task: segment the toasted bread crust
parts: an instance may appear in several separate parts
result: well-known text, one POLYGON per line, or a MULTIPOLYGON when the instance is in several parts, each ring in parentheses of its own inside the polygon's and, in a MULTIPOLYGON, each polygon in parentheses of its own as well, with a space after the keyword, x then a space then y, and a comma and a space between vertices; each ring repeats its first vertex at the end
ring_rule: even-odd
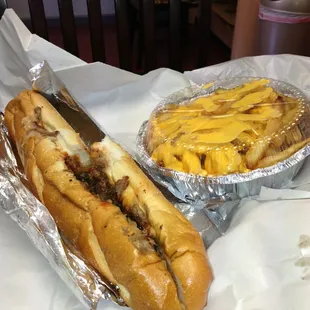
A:
MULTIPOLYGON (((127 304, 134 309, 148 310, 157 309, 177 310, 185 308, 191 310, 202 309, 205 304, 211 275, 202 241, 192 226, 161 194, 136 165, 132 159, 123 151, 123 165, 119 162, 115 165, 112 152, 107 154, 103 144, 101 152, 111 158, 113 178, 120 179, 125 170, 136 198, 145 207, 144 212, 148 214, 148 220, 152 226, 151 235, 163 249, 170 263, 169 267, 152 246, 145 246, 146 237, 141 233, 136 224, 127 218, 118 207, 108 202, 103 202, 87 190, 66 165, 65 156, 78 155, 82 163, 87 164, 91 161, 87 148, 77 134, 48 102, 45 98, 33 91, 24 91, 7 105, 5 113, 5 120, 9 133, 17 148, 33 193, 47 208, 53 217, 59 229, 63 234, 91 265, 113 284, 119 287, 121 295, 127 304), (178 294, 178 283, 184 298, 178 294), (172 270, 176 278, 169 272, 172 270)), ((120 147, 108 139, 106 144, 122 151, 120 147)), ((126 190, 123 195, 126 201, 126 190)))
POLYGON ((179 285, 184 304, 187 309, 202 309, 206 304, 207 293, 212 279, 212 274, 208 262, 204 245, 198 232, 194 229, 192 225, 163 195, 140 169, 129 155, 118 145, 110 139, 106 138, 102 142, 94 144, 92 148, 94 153, 96 151, 105 163, 107 173, 114 183, 126 176, 129 176, 129 188, 122 195, 122 201, 129 209, 134 206, 140 208, 140 212, 144 213, 151 227, 149 232, 159 245, 164 249, 164 253, 167 259, 170 263, 170 267, 179 285))

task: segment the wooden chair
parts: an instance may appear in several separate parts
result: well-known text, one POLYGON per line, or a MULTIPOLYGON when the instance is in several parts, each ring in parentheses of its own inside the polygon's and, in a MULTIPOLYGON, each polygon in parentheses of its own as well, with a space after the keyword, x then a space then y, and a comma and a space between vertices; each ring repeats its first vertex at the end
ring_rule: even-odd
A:
MULTIPOLYGON (((147 72, 156 68, 156 49, 155 32, 156 28, 155 7, 156 5, 154 0, 115 0, 116 6, 116 15, 120 18, 122 17, 124 23, 123 26, 128 31, 127 38, 129 38, 130 25, 129 20, 130 12, 129 4, 139 10, 141 18, 141 27, 143 27, 144 58, 145 71, 147 72)), ((185 0, 169 0, 169 67, 175 70, 182 71, 182 54, 180 51, 182 50, 181 29, 181 2, 185 0)), ((212 0, 199 0, 198 4, 199 10, 197 28, 197 45, 198 49, 197 54, 197 67, 202 67, 207 65, 208 47, 208 42, 210 41, 211 29, 211 6, 212 0)), ((123 41, 119 35, 119 50, 123 53, 127 53, 129 63, 132 58, 132 42, 124 40, 123 41)), ((130 65, 122 66, 122 68, 127 69, 131 66, 130 65)))
POLYGON ((132 71, 132 46, 133 42, 132 37, 132 29, 133 25, 132 20, 132 9, 130 5, 129 0, 115 0, 115 9, 117 29, 119 58, 120 68, 128 71, 132 71))
MULTIPOLYGON (((92 51, 93 61, 98 61, 105 62, 105 53, 103 31, 101 8, 100 0, 87 0, 88 14, 88 18, 92 51)), ((79 56, 79 52, 76 31, 75 21, 72 0, 58 0, 59 13, 65 50, 76 56, 79 56)), ((44 7, 43 0, 28 0, 33 32, 37 34, 41 37, 48 40, 48 30, 44 7)), ((0 0, 0 15, 1 17, 4 11, 8 6, 6 0, 0 0)))
POLYGON ((8 7, 7 2, 6 0, 0 0, 0 18, 1 18, 6 8, 8 7))

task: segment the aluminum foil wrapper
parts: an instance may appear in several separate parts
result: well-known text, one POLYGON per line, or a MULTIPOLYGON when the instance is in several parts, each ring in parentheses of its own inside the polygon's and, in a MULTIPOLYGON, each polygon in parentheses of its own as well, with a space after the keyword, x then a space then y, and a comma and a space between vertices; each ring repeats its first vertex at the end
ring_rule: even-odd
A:
MULTIPOLYGON (((259 195, 261 187, 276 188, 281 188, 290 182, 297 174, 301 168, 306 158, 310 153, 310 145, 307 145, 289 158, 273 166, 254 170, 248 173, 239 173, 216 177, 207 177, 189 174, 168 169, 158 166, 152 159, 147 150, 147 137, 148 121, 141 126, 137 139, 137 151, 140 163, 156 181, 165 187, 176 197, 182 201, 191 205, 193 212, 200 212, 200 210, 205 210, 209 217, 220 233, 224 233, 228 227, 231 219, 241 199, 246 197, 259 195)), ((161 102, 154 111, 154 113, 161 110, 169 104, 185 104, 189 101, 200 97, 209 95, 218 89, 231 89, 250 81, 256 80, 261 78, 243 77, 245 78, 231 78, 212 82, 207 89, 205 85, 199 85, 186 88, 171 95, 161 102)), ((301 91, 289 84, 279 81, 270 79, 269 85, 278 93, 295 98, 308 109, 308 102, 306 97, 301 91)), ((309 113, 307 113, 307 122, 303 122, 303 131, 306 136, 310 137, 310 122, 309 113)))
MULTIPOLYGON (((13 145, 10 141, 7 130, 4 123, 4 118, 1 113, 0 124, 0 203, 1 207, 27 234, 36 247, 46 258, 54 269, 82 303, 91 309, 96 309, 98 303, 101 298, 113 301, 122 306, 126 306, 119 296, 117 288, 111 284, 95 271, 67 241, 60 234, 54 220, 47 209, 43 206, 29 190, 29 186, 17 153, 13 145)), ((46 94, 49 95, 55 94, 55 99, 72 106, 75 104, 60 81, 46 62, 42 62, 30 70, 30 77, 32 80, 39 79, 41 86, 45 86, 46 94)))
MULTIPOLYGON (((117 288, 104 279, 90 266, 83 259, 80 255, 59 232, 54 220, 48 211, 31 192, 16 150, 11 142, 1 113, 0 118, 0 206, 27 234, 37 248, 46 258, 54 269, 82 303, 91 309, 96 309, 100 299, 112 300, 121 306, 126 306, 119 295, 117 288)), ((30 77, 33 82, 33 88, 52 100, 57 100, 59 104, 67 105, 77 111, 81 108, 71 96, 64 85, 58 78, 46 62, 42 62, 30 70, 30 77)), ((161 188, 166 196, 192 223, 200 233, 207 249, 221 234, 203 210, 193 212, 192 206, 179 200, 164 188, 161 188)), ((91 135, 91 131, 81 132, 81 138, 88 143, 87 134, 91 135)), ((70 119, 66 119, 72 125, 70 119)))
MULTIPOLYGON (((100 298, 118 300, 111 287, 88 265, 81 258, 78 253, 71 251, 59 234, 58 230, 54 221, 48 210, 44 207, 28 189, 28 183, 21 166, 18 161, 12 146, 6 129, 4 125, 4 119, 1 113, 0 124, 0 206, 27 234, 36 247, 46 258, 54 269, 75 294, 80 301, 90 309, 95 309, 100 298)), ((118 303, 122 304, 121 299, 118 303)))

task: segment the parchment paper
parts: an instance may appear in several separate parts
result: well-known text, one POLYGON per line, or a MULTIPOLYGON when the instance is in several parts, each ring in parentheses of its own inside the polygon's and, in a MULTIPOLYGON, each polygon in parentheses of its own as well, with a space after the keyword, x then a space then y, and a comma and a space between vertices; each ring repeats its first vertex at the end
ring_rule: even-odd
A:
MULTIPOLYGON (((297 177, 289 184, 288 189, 278 190, 263 188, 259 197, 243 200, 225 236, 215 241, 208 252, 213 268, 215 279, 210 289, 208 310, 303 310, 310 309, 310 249, 309 245, 310 235, 310 199, 310 160, 308 159, 297 177), (302 241, 307 247, 301 246, 302 241)), ((285 81, 299 88, 310 98, 310 59, 305 57, 288 55, 249 57, 185 73, 192 81, 199 84, 221 78, 249 76, 267 77, 285 81)))
POLYGON ((253 200, 244 200, 239 211, 235 216, 235 221, 225 237, 217 240, 209 250, 209 254, 213 268, 215 279, 211 288, 208 310, 308 310, 310 302, 310 275, 309 271, 310 247, 304 248, 299 244, 306 240, 310 241, 310 230, 309 221, 310 215, 309 200, 282 200, 260 202, 253 200))
MULTIPOLYGON (((12 10, 8 10, 0 23, 0 111, 20 90, 31 86, 26 74, 29 68, 42 60, 47 60, 72 93, 86 109, 108 133, 129 148, 134 148, 135 137, 142 122, 146 120, 157 103, 168 94, 190 85, 191 81, 202 82, 229 76, 243 76, 248 75, 267 76, 289 82, 302 89, 310 96, 310 62, 308 58, 287 55, 250 58, 227 63, 189 73, 185 76, 170 70, 162 69, 154 71, 142 77, 99 63, 89 65, 34 35, 30 34, 12 10)), ((307 266, 309 259, 299 260, 309 256, 309 248, 299 248, 300 237, 310 236, 310 209, 303 190, 310 190, 310 169, 308 161, 302 172, 290 186, 301 190, 299 197, 296 192, 291 196, 292 191, 262 193, 260 200, 244 200, 227 234, 215 242, 208 252, 214 270, 215 280, 211 288, 208 310, 298 310, 309 309, 310 288, 307 266)), ((69 291, 22 232, 4 213, 0 210, 0 278, 0 309, 63 310, 80 310, 84 308, 69 291)), ((100 309, 122 309, 110 303, 103 302, 100 309)))
MULTIPOLYGON (((0 112, 4 109, 5 105, 22 90, 32 87, 27 73, 30 68, 43 60, 47 60, 50 65, 67 87, 81 103, 87 106, 89 111, 112 136, 118 135, 122 142, 128 142, 128 137, 132 137, 128 145, 134 146, 135 137, 133 129, 129 130, 130 126, 138 130, 140 123, 132 116, 140 116, 143 121, 145 114, 152 110, 160 99, 172 92, 189 85, 189 81, 181 74, 163 69, 150 73, 144 80, 139 76, 101 63, 87 64, 37 36, 31 34, 12 10, 7 10, 0 22, 0 112), (126 96, 125 106, 120 101, 126 96), (137 108, 139 100, 141 105, 138 111, 137 108), (111 126, 116 122, 117 126, 111 126), (113 130, 118 127, 118 131, 113 130)), ((49 265, 45 259, 29 240, 26 235, 0 208, 0 272, 1 276, 0 287, 1 296, 0 301, 0 309, 63 310, 80 310, 85 309, 49 265)), ((111 302, 102 301, 98 309, 122 309, 111 302)))

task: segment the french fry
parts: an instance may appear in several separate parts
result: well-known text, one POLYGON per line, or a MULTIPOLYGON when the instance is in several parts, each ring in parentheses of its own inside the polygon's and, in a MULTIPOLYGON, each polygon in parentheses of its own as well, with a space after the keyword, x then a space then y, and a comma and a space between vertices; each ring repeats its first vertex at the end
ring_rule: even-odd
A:
POLYGON ((236 114, 236 111, 232 110, 231 107, 232 103, 230 102, 226 102, 225 104, 221 104, 218 109, 210 113, 211 117, 214 116, 223 116, 231 114, 236 114))
POLYGON ((285 104, 289 106, 290 110, 297 108, 299 104, 298 100, 295 99, 291 97, 286 96, 282 96, 282 98, 283 102, 287 103, 285 104))
POLYGON ((214 82, 210 82, 212 83, 208 83, 203 86, 203 89, 207 89, 213 86, 214 84, 214 82))
POLYGON ((200 175, 208 176, 224 175, 237 172, 243 173, 281 160, 286 156, 290 156, 303 140, 303 136, 298 126, 298 111, 300 111, 299 101, 293 98, 279 94, 272 88, 268 86, 270 80, 262 79, 247 83, 232 89, 220 89, 208 96, 189 101, 185 105, 171 104, 159 113, 152 121, 153 130, 150 135, 151 141, 148 148, 152 154, 153 160, 169 169, 200 175))
POLYGON ((286 138, 285 135, 280 135, 276 134, 272 141, 272 144, 277 148, 281 148, 281 147, 285 141, 286 138))
POLYGON ((207 175, 213 175, 214 173, 212 166, 212 159, 208 153, 206 156, 206 158, 204 163, 204 167, 205 171, 209 174, 207 175))
POLYGON ((193 174, 203 174, 201 164, 199 157, 195 154, 191 152, 186 150, 183 154, 182 159, 183 166, 186 173, 187 172, 193 174))
MULTIPOLYGON (((196 132, 201 132, 210 130, 223 129, 227 128, 227 126, 229 126, 237 128, 245 128, 244 130, 250 126, 244 122, 240 120, 238 120, 238 117, 232 116, 225 117, 219 118, 212 118, 206 116, 202 116, 195 119, 189 120, 187 121, 180 127, 179 132, 182 132, 186 134, 190 134, 196 132)), ((176 133, 173 135, 175 136, 178 134, 176 133)))
POLYGON ((303 138, 303 136, 298 127, 295 127, 291 129, 292 130, 288 132, 285 137, 286 141, 287 144, 290 145, 296 143, 301 142, 303 138))
POLYGON ((287 149, 281 152, 275 154, 271 156, 266 157, 262 159, 258 162, 257 168, 263 168, 267 167, 272 166, 290 157, 291 156, 310 142, 310 139, 305 140, 307 141, 303 141, 298 143, 291 146, 287 149))
POLYGON ((259 122, 260 123, 256 122, 252 122, 251 124, 250 122, 251 130, 248 132, 256 139, 261 136, 263 135, 261 134, 263 134, 266 127, 266 124, 259 122))
POLYGON ((256 106, 248 112, 251 114, 244 114, 247 115, 252 116, 254 119, 254 116, 257 118, 252 120, 260 120, 258 119, 266 120, 274 118, 278 118, 282 116, 283 113, 278 109, 274 108, 276 107, 268 104, 268 105, 264 104, 257 106, 256 106))
POLYGON ((270 143, 267 142, 269 141, 260 140, 254 144, 246 154, 246 166, 250 169, 255 169, 257 164, 260 159, 264 157, 264 155, 268 148, 270 143))
POLYGON ((278 152, 277 148, 276 148, 271 145, 270 145, 267 150, 265 154, 266 157, 273 156, 278 152))
POLYGON ((270 96, 269 98, 269 102, 271 103, 275 103, 277 100, 279 95, 274 91, 273 91, 270 96))
POLYGON ((218 109, 219 107, 219 105, 215 103, 212 99, 213 98, 207 97, 201 97, 203 98, 198 98, 194 103, 201 104, 206 112, 212 112, 218 109))
POLYGON ((172 149, 170 144, 168 143, 164 144, 162 144, 158 146, 155 150, 152 155, 152 159, 156 162, 163 162, 163 163, 165 167, 171 164, 174 160, 174 154, 172 153, 172 149))
POLYGON ((265 86, 269 83, 269 80, 265 79, 260 79, 262 80, 256 80, 237 87, 235 89, 229 90, 222 90, 218 91, 214 98, 215 100, 234 101, 242 99, 245 96, 265 86))
POLYGON ((155 133, 157 137, 166 137, 167 140, 170 136, 171 135, 177 132, 181 128, 181 124, 179 123, 172 123, 171 125, 163 128, 157 127, 154 128, 154 133, 155 133))
POLYGON ((287 125, 294 120, 295 116, 296 117, 297 110, 296 108, 294 109, 289 111, 283 116, 282 121, 284 125, 287 125))
POLYGON ((236 109, 241 112, 247 111, 257 104, 258 104, 262 103, 265 99, 269 98, 273 91, 273 90, 270 86, 262 91, 251 93, 247 95, 238 101, 232 104, 232 108, 236 109))
POLYGON ((208 154, 208 158, 211 162, 211 165, 209 161, 208 160, 205 164, 205 170, 209 171, 210 170, 216 175, 225 175, 231 173, 237 172, 242 162, 242 158, 241 156, 235 148, 231 145, 230 146, 230 147, 218 150, 214 150, 212 151, 208 154))
POLYGON ((246 173, 251 171, 251 170, 247 168, 245 160, 245 157, 243 156, 241 156, 241 163, 239 167, 239 171, 238 172, 242 173, 246 173))
POLYGON ((167 165, 166 168, 169 169, 181 172, 186 172, 183 166, 183 163, 180 161, 176 159, 176 160, 167 165))
POLYGON ((246 155, 246 164, 249 169, 255 169, 257 164, 259 160, 263 158, 271 142, 271 139, 267 138, 270 136, 274 133, 280 128, 282 123, 279 119, 273 119, 268 122, 265 130, 262 136, 262 139, 259 140, 254 143, 249 150, 246 155))
POLYGON ((284 108, 284 106, 287 104, 279 103, 274 103, 273 106, 274 109, 278 112, 279 116, 279 117, 283 115, 285 111, 284 108))
POLYGON ((228 143, 236 139, 242 132, 250 129, 249 125, 243 122, 234 122, 227 125, 226 127, 214 130, 194 132, 188 135, 181 137, 179 141, 186 144, 194 144, 198 143, 213 144, 223 144, 228 143))
POLYGON ((268 122, 266 128, 263 134, 263 137, 271 136, 273 134, 278 131, 282 124, 281 120, 279 119, 273 119, 269 121, 268 122))
MULTIPOLYGON (((286 102, 284 106, 284 116, 292 110, 296 109, 296 107, 295 107, 291 109, 290 105, 291 104, 286 102)), ((285 102, 283 100, 281 101, 277 100, 280 102, 285 102)))
POLYGON ((250 146, 255 143, 255 138, 254 138, 249 134, 245 132, 242 132, 238 137, 238 139, 237 137, 238 143, 239 145, 250 146))

